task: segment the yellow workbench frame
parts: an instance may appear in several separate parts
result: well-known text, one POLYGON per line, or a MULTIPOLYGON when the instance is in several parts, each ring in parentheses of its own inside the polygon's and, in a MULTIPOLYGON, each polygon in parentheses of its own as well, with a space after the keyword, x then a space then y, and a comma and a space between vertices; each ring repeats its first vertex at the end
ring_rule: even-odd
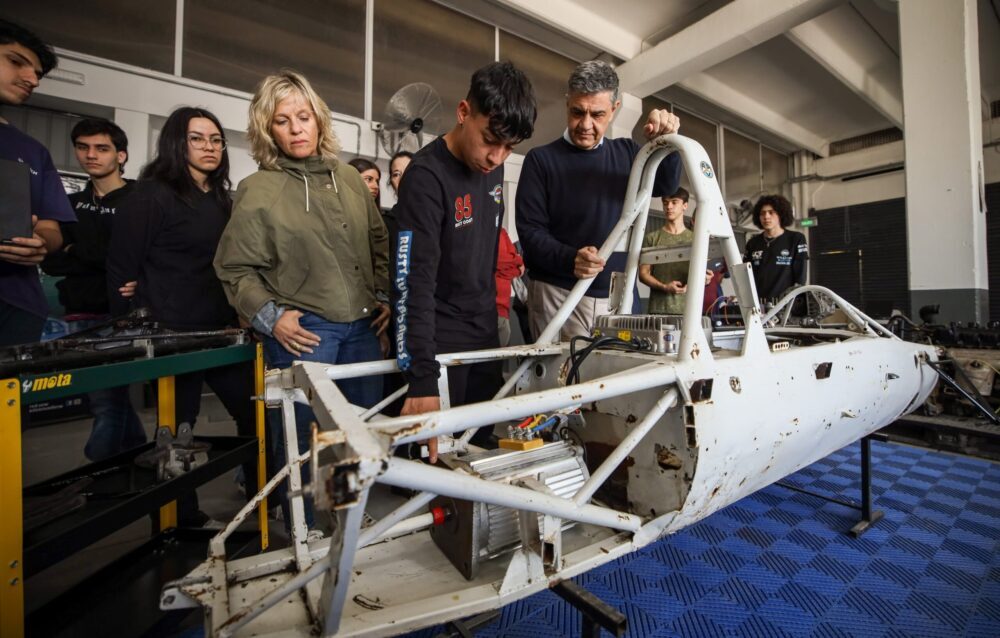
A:
MULTIPOLYGON (((2 575, 0 582, 0 638, 24 638, 23 530, 22 439, 21 411, 24 401, 22 395, 22 380, 18 378, 0 379, 0 515, 7 524, 0 524, 0 568, 2 575)), ((265 407, 263 402, 264 382, 264 366, 262 345, 257 343, 253 355, 256 399, 255 412, 258 446, 258 491, 266 485, 266 442, 265 407)), ((167 427, 176 435, 175 394, 175 375, 158 377, 157 427, 167 427)), ((172 502, 160 508, 160 530, 177 526, 176 502, 172 502)), ((258 514, 262 551, 269 546, 266 499, 259 505, 258 514)), ((70 384, 73 372, 51 375, 60 387, 59 394, 67 394, 61 382, 64 378, 70 384)), ((88 381, 78 391, 84 392, 101 388, 100 382, 88 381)), ((36 390, 39 384, 26 381, 29 390, 36 390)), ((196 365, 183 372, 213 367, 196 365)), ((152 360, 145 360, 140 363, 147 364, 152 360)))

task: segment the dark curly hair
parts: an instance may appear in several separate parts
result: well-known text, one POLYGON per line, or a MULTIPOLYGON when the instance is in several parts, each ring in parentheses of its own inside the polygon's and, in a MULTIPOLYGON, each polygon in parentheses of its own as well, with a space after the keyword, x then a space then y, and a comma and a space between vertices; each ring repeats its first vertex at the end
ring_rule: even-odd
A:
POLYGON ((769 205, 779 214, 780 223, 782 228, 786 228, 792 224, 794 220, 792 205, 789 200, 780 195, 763 195, 755 204, 753 210, 753 224, 759 228, 763 228, 760 221, 761 211, 765 205, 769 205))

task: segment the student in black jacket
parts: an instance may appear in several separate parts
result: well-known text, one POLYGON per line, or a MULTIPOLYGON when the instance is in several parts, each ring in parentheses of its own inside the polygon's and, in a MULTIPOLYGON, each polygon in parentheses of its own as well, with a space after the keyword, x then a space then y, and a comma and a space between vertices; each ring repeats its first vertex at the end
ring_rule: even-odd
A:
POLYGON ((765 303, 772 303, 784 295, 788 288, 806 283, 808 262, 808 249, 805 237, 802 233, 787 228, 794 222, 792 204, 781 195, 764 195, 756 203, 753 210, 753 222, 763 232, 747 240, 743 261, 750 262, 758 297, 765 303))
MULTIPOLYGON (((490 64, 474 72, 467 97, 458 104, 456 126, 416 154, 406 172, 406 182, 395 210, 399 231, 394 241, 395 251, 393 306, 396 319, 395 337, 398 363, 410 387, 401 414, 417 414, 440 409, 437 354, 498 346, 495 271, 500 227, 504 211, 503 192, 503 163, 517 143, 531 136, 537 112, 533 90, 526 76, 508 62, 490 64)), ((451 368, 448 374, 450 404, 454 405, 489 400, 502 383, 499 361, 451 368)), ((437 439, 429 441, 431 463, 437 458, 437 439)))
MULTIPOLYGON (((71 136, 77 161, 90 178, 84 190, 68 197, 77 217, 77 223, 59 223, 64 240, 61 250, 47 256, 41 267, 47 274, 64 277, 56 284, 71 332, 105 322, 109 316, 108 296, 106 290, 106 261, 114 217, 118 208, 132 190, 134 182, 123 179, 122 175, 127 157, 127 137, 123 130, 112 122, 99 118, 87 118, 77 123, 72 130, 71 136)), ((130 404, 128 385, 88 393, 90 409, 94 417, 92 432, 83 451, 90 461, 99 461, 147 442, 141 421, 130 404)))
MULTIPOLYGON (((124 314, 131 306, 148 308, 161 327, 177 331, 215 330, 238 326, 236 313, 229 303, 212 267, 217 245, 230 216, 231 208, 228 153, 221 124, 214 115, 203 109, 184 107, 175 110, 165 123, 159 139, 157 157, 143 169, 134 193, 115 217, 108 261, 108 288, 112 314, 124 314)), ((240 435, 254 436, 253 385, 252 365, 243 363, 176 376, 176 421, 194 424, 200 409, 201 385, 206 381, 235 420, 240 435)), ((192 527, 209 521, 207 517, 197 509, 197 499, 179 500, 179 523, 192 527)), ((256 475, 245 465, 244 470, 247 479, 256 475)))

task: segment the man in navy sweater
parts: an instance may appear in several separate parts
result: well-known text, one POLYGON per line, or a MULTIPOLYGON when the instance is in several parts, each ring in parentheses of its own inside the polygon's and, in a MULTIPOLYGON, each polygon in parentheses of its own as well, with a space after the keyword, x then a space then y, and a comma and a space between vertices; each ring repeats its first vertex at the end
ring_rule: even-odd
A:
MULTIPOLYGON (((609 139, 603 136, 620 105, 618 76, 608 63, 590 60, 578 66, 569 77, 567 101, 567 128, 562 137, 548 144, 529 151, 522 167, 516 197, 516 227, 531 281, 528 306, 532 334, 536 339, 556 313, 578 279, 597 277, 562 329, 561 338, 566 341, 573 336, 590 334, 596 316, 607 313, 611 272, 624 270, 625 253, 614 253, 607 263, 598 257, 598 248, 607 238, 620 217, 632 164, 641 147, 629 138, 609 139)), ((663 161, 658 169, 653 196, 663 196, 675 192, 679 184, 680 159, 674 152, 663 161)), ((644 131, 649 140, 679 130, 679 119, 668 111, 654 109, 649 113, 644 131)))
MULTIPOLYGON (((467 97, 457 106, 455 127, 418 152, 408 167, 395 210, 397 225, 393 294, 398 365, 410 387, 400 414, 407 415, 440 410, 438 354, 498 347, 495 269, 503 212, 503 163, 517 143, 531 136, 537 112, 534 92, 526 76, 509 62, 489 64, 474 73, 467 97)), ((491 399, 502 383, 499 361, 453 367, 448 370, 448 394, 453 406, 491 399)), ((437 439, 431 439, 428 445, 432 464, 437 458, 437 439)), ((490 434, 484 427, 471 441, 482 444, 490 434)))

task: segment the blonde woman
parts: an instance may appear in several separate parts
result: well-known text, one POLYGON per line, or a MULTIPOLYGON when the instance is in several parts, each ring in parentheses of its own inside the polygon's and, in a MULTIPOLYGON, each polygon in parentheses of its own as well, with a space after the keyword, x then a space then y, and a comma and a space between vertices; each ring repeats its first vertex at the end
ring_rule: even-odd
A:
MULTIPOLYGON (((240 182, 234 201, 232 218, 222 236, 214 264, 226 293, 239 315, 263 336, 266 362, 270 368, 287 368, 296 360, 340 364, 381 359, 380 336, 387 346, 388 305, 384 303, 388 282, 387 232, 369 191, 357 170, 337 159, 338 146, 328 108, 302 75, 286 69, 261 81, 250 104, 248 136, 259 171, 240 182)), ((380 377, 338 381, 338 386, 351 403, 369 408, 382 398, 380 377)), ((306 406, 296 405, 300 449, 307 449, 312 412, 306 406)))

